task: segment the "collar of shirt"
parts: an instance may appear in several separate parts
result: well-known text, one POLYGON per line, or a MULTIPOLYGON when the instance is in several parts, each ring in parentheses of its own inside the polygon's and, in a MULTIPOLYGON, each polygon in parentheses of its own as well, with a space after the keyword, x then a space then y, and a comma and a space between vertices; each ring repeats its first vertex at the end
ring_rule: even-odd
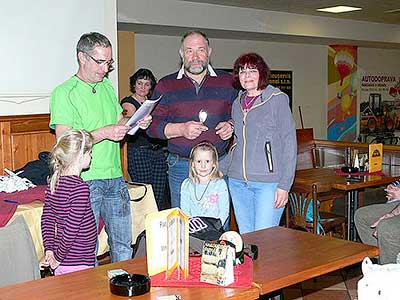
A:
MULTIPOLYGON (((217 77, 217 74, 216 73, 210 64, 208 64, 208 71, 211 77, 217 77)), ((177 78, 178 79, 182 79, 184 74, 184 65, 182 65, 182 66, 178 73, 177 78)))

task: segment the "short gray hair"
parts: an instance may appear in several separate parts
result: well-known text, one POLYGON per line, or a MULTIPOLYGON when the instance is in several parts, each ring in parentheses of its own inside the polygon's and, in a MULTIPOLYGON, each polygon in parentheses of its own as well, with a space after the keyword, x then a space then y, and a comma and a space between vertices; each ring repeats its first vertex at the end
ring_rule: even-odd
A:
POLYGON ((111 43, 107 37, 97 32, 91 32, 82 35, 79 40, 76 47, 76 53, 82 52, 90 54, 94 48, 99 47, 106 47, 104 48, 112 47, 111 43))

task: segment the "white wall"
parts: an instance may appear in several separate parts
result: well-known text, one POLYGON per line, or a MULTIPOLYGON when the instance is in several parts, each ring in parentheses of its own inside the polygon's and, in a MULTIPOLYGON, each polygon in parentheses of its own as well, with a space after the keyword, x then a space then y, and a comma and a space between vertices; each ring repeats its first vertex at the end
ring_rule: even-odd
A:
MULTIPOLYGON (((0 56, 2 60, 2 71, 0 75, 0 115, 26 114, 33 113, 45 113, 49 111, 48 105, 49 95, 56 86, 74 74, 77 69, 75 46, 80 36, 85 32, 98 31, 107 35, 110 39, 113 45, 116 45, 116 0, 65 0, 61 1, 47 0, 28 1, 24 0, 15 0, 11 1, 1 1, 0 8, 0 35, 3 41, 0 50, 0 56)), ((116 85, 116 76, 112 73, 111 78, 116 85)))
MULTIPOLYGON (((253 51, 257 52, 264 57, 272 69, 293 70, 293 113, 298 129, 301 125, 297 106, 301 105, 305 127, 313 127, 315 136, 322 139, 326 139, 327 91, 327 47, 322 45, 315 45, 280 43, 257 41, 218 39, 211 39, 211 45, 213 49, 212 62, 214 66, 222 68, 231 68, 235 59, 244 52, 253 51)), ((179 65, 178 49, 180 44, 180 37, 140 34, 135 34, 135 58, 137 67, 146 67, 151 69, 158 78, 177 70, 179 65)), ((400 73, 400 50, 377 49, 367 48, 359 48, 358 55, 359 67, 368 72, 375 72, 400 73)))

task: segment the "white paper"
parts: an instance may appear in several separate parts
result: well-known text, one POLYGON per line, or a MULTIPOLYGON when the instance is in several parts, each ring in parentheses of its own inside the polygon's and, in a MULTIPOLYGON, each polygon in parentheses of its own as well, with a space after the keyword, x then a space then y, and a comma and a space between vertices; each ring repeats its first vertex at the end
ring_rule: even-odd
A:
POLYGON ((133 135, 136 133, 139 128, 137 124, 137 122, 145 117, 150 114, 156 105, 162 97, 162 94, 158 99, 150 100, 146 100, 139 108, 130 118, 127 122, 126 125, 133 127, 128 131, 128 134, 133 135))

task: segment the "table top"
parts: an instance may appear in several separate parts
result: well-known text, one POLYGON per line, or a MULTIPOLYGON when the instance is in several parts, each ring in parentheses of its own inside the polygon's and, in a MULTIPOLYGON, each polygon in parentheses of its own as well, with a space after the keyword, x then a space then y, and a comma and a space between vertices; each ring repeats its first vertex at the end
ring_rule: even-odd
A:
MULTIPOLYGON (((43 300, 64 299, 73 300, 87 300, 94 299, 98 300, 113 299, 128 299, 128 297, 122 297, 111 294, 109 287, 109 281, 106 270, 122 268, 130 273, 147 274, 147 262, 145 257, 135 259, 106 265, 90 269, 54 277, 49 277, 42 279, 0 288, 0 299, 4 300, 29 299, 34 300, 38 299, 43 300)), ((178 294, 182 296, 182 299, 210 299, 214 300, 223 299, 235 299, 237 300, 258 299, 259 295, 259 291, 256 287, 246 288, 200 287, 181 288, 175 287, 151 287, 150 292, 143 295, 129 298, 137 300, 146 299, 156 299, 157 296, 161 296, 178 294)))
POLYGON ((372 257, 378 255, 379 251, 377 247, 366 245, 360 243, 317 235, 311 233, 280 227, 275 227, 249 233, 243 235, 243 239, 245 243, 256 244, 259 250, 258 259, 254 261, 253 266, 254 273, 253 280, 254 284, 259 287, 261 294, 269 293, 285 287, 319 276, 362 261, 365 256, 372 257))
MULTIPOLYGON (((158 211, 151 185, 146 184, 147 191, 144 195, 145 189, 143 186, 137 186, 129 184, 128 186, 128 190, 132 199, 136 199, 144 196, 142 200, 138 202, 134 201, 130 201, 132 220, 132 239, 134 243, 138 236, 145 228, 145 216, 149 213, 158 211)), ((43 208, 43 201, 24 202, 18 206, 12 218, 9 220, 8 224, 12 223, 13 220, 19 216, 24 217, 30 231, 38 258, 39 259, 44 255, 43 243, 41 233, 41 219, 43 208)), ((97 255, 101 255, 109 251, 108 240, 107 234, 103 228, 99 234, 98 239, 97 255)))
POLYGON ((335 189, 347 191, 388 184, 400 178, 399 172, 396 173, 389 170, 384 170, 385 176, 379 176, 373 175, 361 176, 362 181, 358 182, 346 182, 346 176, 336 175, 334 168, 313 168, 311 169, 297 170, 295 176, 293 188, 306 191, 311 191, 312 185, 316 185, 318 192, 326 192, 335 189))

